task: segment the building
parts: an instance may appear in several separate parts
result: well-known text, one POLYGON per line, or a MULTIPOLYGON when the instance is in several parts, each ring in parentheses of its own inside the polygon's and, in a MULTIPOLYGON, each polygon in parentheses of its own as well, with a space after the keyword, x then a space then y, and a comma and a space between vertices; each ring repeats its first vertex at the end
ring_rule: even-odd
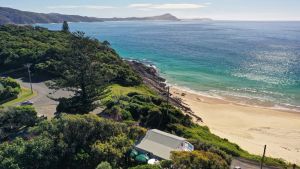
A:
POLYGON ((147 131, 146 136, 134 147, 140 152, 144 152, 142 153, 148 154, 153 158, 160 159, 169 160, 172 151, 192 151, 194 150, 194 146, 188 142, 185 138, 179 137, 175 135, 164 132, 156 129, 152 129, 147 131))

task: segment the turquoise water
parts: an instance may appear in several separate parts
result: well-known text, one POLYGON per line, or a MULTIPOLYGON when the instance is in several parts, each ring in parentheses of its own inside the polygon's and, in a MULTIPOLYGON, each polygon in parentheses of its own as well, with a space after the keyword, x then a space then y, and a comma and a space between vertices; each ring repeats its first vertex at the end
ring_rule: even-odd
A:
MULTIPOLYGON (((300 111, 300 22, 227 22, 223 21, 203 22, 190 21, 174 22, 139 22, 112 22, 90 23, 70 23, 70 27, 72 31, 78 30, 86 32, 86 34, 101 40, 108 40, 121 56, 125 58, 142 60, 155 65, 170 84, 181 86, 203 93, 214 96, 222 97, 243 103, 293 109, 300 111)), ((52 30, 56 30, 61 28, 61 24, 39 24, 52 30)))

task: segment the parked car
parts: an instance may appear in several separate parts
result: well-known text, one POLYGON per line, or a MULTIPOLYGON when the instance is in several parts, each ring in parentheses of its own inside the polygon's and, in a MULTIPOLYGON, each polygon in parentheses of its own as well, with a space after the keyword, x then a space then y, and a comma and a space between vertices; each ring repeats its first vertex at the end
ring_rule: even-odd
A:
POLYGON ((25 102, 21 102, 20 105, 23 106, 29 105, 33 105, 33 102, 31 101, 23 101, 25 102))
POLYGON ((241 167, 239 166, 235 166, 234 169, 241 169, 241 167))

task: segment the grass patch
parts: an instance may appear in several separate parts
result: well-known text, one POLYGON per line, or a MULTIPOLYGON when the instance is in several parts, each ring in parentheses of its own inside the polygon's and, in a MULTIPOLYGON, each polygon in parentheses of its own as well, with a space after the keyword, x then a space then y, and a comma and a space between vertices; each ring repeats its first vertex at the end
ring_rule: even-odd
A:
POLYGON ((122 86, 118 84, 112 84, 114 85, 110 85, 106 90, 106 92, 102 99, 101 99, 103 103, 107 103, 105 102, 115 97, 125 96, 129 93, 135 92, 143 95, 152 96, 157 96, 157 94, 149 88, 147 86, 143 85, 136 86, 132 86, 126 87, 128 86, 122 86))
POLYGON ((23 88, 22 86, 21 90, 20 94, 19 94, 17 99, 12 100, 3 104, 2 106, 11 106, 17 103, 18 103, 28 100, 33 97, 37 95, 37 93, 35 92, 31 93, 31 90, 27 88, 23 88))

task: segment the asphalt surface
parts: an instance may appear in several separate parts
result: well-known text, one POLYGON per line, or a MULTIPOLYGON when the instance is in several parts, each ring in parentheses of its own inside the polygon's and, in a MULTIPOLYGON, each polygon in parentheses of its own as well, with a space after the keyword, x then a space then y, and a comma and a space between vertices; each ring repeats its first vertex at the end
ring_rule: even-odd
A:
MULTIPOLYGON (((237 158, 235 159, 233 159, 231 165, 230 169, 234 169, 234 167, 238 166, 242 169, 260 169, 260 165, 259 163, 243 159, 237 158)), ((263 166, 263 169, 280 169, 280 168, 265 166, 263 166)))
MULTIPOLYGON (((29 100, 32 101, 34 103, 33 105, 38 113, 38 115, 43 115, 51 118, 52 116, 53 118, 55 111, 56 113, 56 108, 58 104, 58 102, 51 99, 52 98, 68 97, 72 95, 71 94, 70 92, 60 90, 56 92, 55 91, 50 89, 46 86, 45 82, 33 82, 32 85, 34 91, 37 92, 37 96, 36 96, 29 100)), ((21 86, 28 88, 30 88, 30 83, 28 82, 23 81, 22 79, 17 79, 21 86)))

